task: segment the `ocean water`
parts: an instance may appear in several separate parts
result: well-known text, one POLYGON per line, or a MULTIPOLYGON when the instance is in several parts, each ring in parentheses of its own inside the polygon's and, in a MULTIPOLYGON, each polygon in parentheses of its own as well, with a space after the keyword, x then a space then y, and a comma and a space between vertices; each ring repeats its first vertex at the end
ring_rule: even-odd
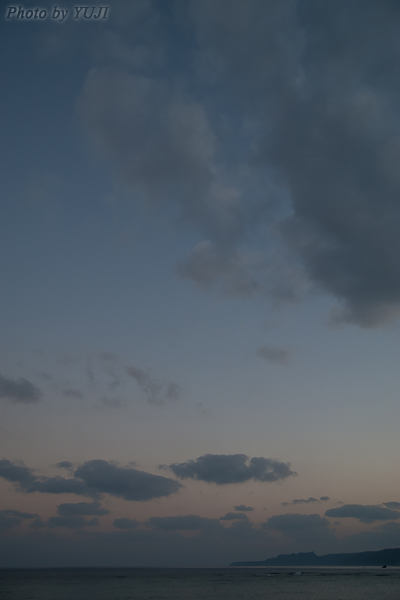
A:
POLYGON ((400 600, 400 568, 333 569, 253 568, 228 569, 147 569, 137 568, 133 569, 52 569, 18 570, 8 569, 0 570, 0 600, 226 600, 400 600))

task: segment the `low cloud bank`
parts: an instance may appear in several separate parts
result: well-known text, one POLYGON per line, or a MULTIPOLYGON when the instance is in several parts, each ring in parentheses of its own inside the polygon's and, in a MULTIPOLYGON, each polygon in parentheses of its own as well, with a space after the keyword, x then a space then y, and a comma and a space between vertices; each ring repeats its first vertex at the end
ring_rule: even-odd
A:
POLYGON ((53 477, 37 476, 32 468, 21 465, 17 465, 3 458, 0 462, 0 477, 11 482, 18 491, 26 493, 31 493, 35 492, 57 494, 66 493, 95 497, 101 497, 103 493, 133 501, 144 501, 167 496, 178 491, 183 486, 178 482, 172 479, 138 470, 131 467, 120 467, 110 462, 98 459, 86 462, 75 470, 73 478, 67 479, 59 476, 53 477))
MULTIPOLYGON (((366 523, 371 523, 375 521, 388 521, 395 520, 400 518, 400 510, 395 510, 386 506, 376 505, 345 504, 337 508, 330 509, 325 512, 325 516, 339 518, 354 518, 366 523)), ((389 504, 399 504, 397 503, 386 503, 389 504)))

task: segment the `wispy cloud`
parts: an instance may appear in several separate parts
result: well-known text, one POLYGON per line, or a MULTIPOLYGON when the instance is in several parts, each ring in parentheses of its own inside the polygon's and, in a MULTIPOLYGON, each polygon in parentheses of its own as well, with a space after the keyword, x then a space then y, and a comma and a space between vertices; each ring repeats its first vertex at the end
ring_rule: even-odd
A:
POLYGON ((268 362, 287 365, 291 356, 292 352, 291 348, 277 347, 263 345, 258 348, 257 353, 259 357, 264 359, 268 362))
POLYGON ((149 370, 144 370, 134 366, 126 367, 127 374, 136 381, 145 396, 148 403, 155 405, 164 405, 166 401, 175 401, 179 399, 181 391, 179 386, 176 382, 170 381, 160 381, 153 376, 149 370))
POLYGON ((0 375, 0 397, 15 403, 22 403, 29 404, 38 402, 42 398, 42 393, 38 387, 28 380, 24 378, 13 379, 0 375))

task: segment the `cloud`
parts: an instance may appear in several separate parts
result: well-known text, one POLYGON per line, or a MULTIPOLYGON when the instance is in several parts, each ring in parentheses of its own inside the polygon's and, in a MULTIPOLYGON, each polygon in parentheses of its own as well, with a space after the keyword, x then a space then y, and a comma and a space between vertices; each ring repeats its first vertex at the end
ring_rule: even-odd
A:
POLYGON ((83 399, 83 393, 78 390, 70 388, 69 388, 67 389, 66 389, 62 392, 64 397, 76 399, 81 400, 79 399, 83 399))
POLYGON ((55 466, 58 468, 63 468, 68 470, 72 470, 74 467, 73 463, 69 461, 62 461, 58 463, 57 462, 55 466))
POLYGON ((219 520, 207 518, 195 515, 188 515, 186 516, 153 517, 151 517, 146 523, 147 526, 152 527, 157 530, 169 531, 182 530, 212 530, 219 529, 221 526, 219 520))
POLYGON ((330 499, 330 497, 326 496, 322 496, 321 498, 320 496, 320 501, 324 501, 323 502, 331 500, 330 499))
MULTIPOLYGON (((400 153, 398 118, 399 91, 396 78, 396 67, 399 54, 398 35, 394 24, 399 14, 399 8, 391 2, 382 3, 377 18, 376 5, 373 1, 331 4, 328 11, 317 2, 299 5, 295 2, 278 6, 255 1, 244 16, 240 0, 227 3, 192 5, 187 10, 193 20, 204 77, 209 69, 212 88, 233 97, 236 109, 253 121, 255 130, 253 158, 259 169, 276 170, 286 190, 291 208, 290 215, 282 219, 282 234, 304 264, 314 283, 340 300, 340 318, 366 327, 376 325, 398 314, 400 304, 399 249, 398 231, 400 218, 398 199, 400 182, 397 169, 400 153), (372 28, 375 32, 373 45, 368 34, 372 28), (385 75, 379 70, 385 63, 385 75)), ((248 223, 253 215, 246 211, 243 217, 248 223)))
MULTIPOLYGON (((204 104, 192 98, 174 78, 156 77, 152 70, 147 74, 133 74, 120 59, 119 68, 94 69, 89 73, 77 104, 77 108, 81 121, 91 140, 95 153, 107 159, 119 181, 131 190, 133 199, 145 199, 152 205, 170 205, 176 218, 201 232, 202 241, 196 245, 187 259, 180 262, 177 271, 180 276, 193 280, 203 287, 210 287, 222 280, 224 290, 232 295, 248 296, 267 288, 277 297, 289 296, 293 299, 295 285, 289 285, 289 276, 283 286, 280 282, 271 284, 273 267, 266 270, 265 257, 238 247, 250 227, 258 227, 260 215, 270 211, 271 202, 263 176, 262 184, 263 192, 248 189, 242 194, 236 165, 228 170, 217 156, 220 144, 211 122, 213 118, 204 104), (264 200, 261 206, 258 198, 261 194, 264 200)), ((151 44, 153 36, 149 35, 147 45, 151 44)), ((159 14, 157 20, 162 21, 159 14)))
POLYGON ((236 202, 230 191, 230 187, 217 178, 214 161, 217 144, 204 106, 189 97, 174 81, 152 75, 135 75, 122 66, 118 69, 94 69, 89 74, 77 104, 77 108, 84 127, 90 135, 96 153, 105 157, 113 164, 119 179, 153 204, 162 201, 178 206, 182 217, 196 223, 200 223, 203 229, 211 230, 218 236, 232 235, 241 229, 241 221, 236 209, 236 202))
POLYGON ((299 504, 308 503, 312 503, 319 502, 319 500, 313 497, 309 497, 308 499, 294 499, 290 502, 282 502, 281 504, 282 506, 286 506, 290 504, 294 505, 299 504))
MULTIPOLYGON (((396 24, 399 10, 395 2, 380 2, 378 18, 375 1, 331 4, 327 10, 318 3, 268 3, 255 0, 245 13, 240 0, 225 2, 183 3, 175 10, 184 13, 198 49, 185 48, 197 70, 185 73, 192 85, 205 85, 239 117, 228 119, 223 134, 216 124, 218 114, 211 101, 196 102, 165 79, 131 75, 120 60, 120 71, 100 70, 89 73, 78 108, 95 145, 108 157, 122 179, 152 199, 160 197, 179 207, 216 247, 214 254, 218 258, 227 247, 229 259, 221 267, 219 261, 205 269, 191 261, 189 272, 200 281, 212 277, 230 279, 233 258, 240 255, 241 245, 261 228, 271 233, 271 216, 264 210, 271 194, 257 194, 245 180, 235 193, 213 191, 223 169, 237 181, 236 173, 251 169, 279 182, 282 212, 288 204, 286 215, 275 219, 274 224, 316 285, 339 300, 338 319, 370 328, 398 315, 400 307, 399 224, 400 220, 398 163, 400 158, 398 115, 399 92, 396 75, 399 52, 396 24), (217 158, 229 149, 224 166, 217 158), (375 30, 373 44, 367 32, 375 30)), ((166 58, 172 50, 167 44, 163 48, 166 58)), ((253 282, 245 268, 241 275, 253 282)))
POLYGON ((127 500, 140 501, 149 500, 155 498, 168 496, 178 491, 181 486, 177 481, 161 476, 155 475, 129 467, 120 467, 104 460, 94 460, 86 462, 75 471, 75 477, 81 479, 89 489, 102 493, 107 493, 117 497, 121 497, 127 500))
POLYGON ((118 518, 113 521, 113 524, 116 528, 121 529, 127 530, 128 529, 134 529, 138 527, 139 523, 137 520, 128 518, 118 518))
POLYGON ((145 395, 148 404, 161 405, 165 404, 165 401, 175 401, 179 399, 180 395, 180 388, 178 384, 174 382, 160 382, 152 376, 149 372, 133 366, 126 368, 127 374, 135 380, 145 395))
POLYGON ((38 529, 46 527, 46 522, 39 517, 38 516, 35 520, 30 523, 29 527, 34 529, 38 529))
POLYGON ((98 525, 99 521, 98 521, 97 517, 89 520, 79 515, 70 515, 66 516, 58 516, 50 517, 47 522, 47 527, 53 529, 53 528, 64 527, 70 529, 80 529, 86 526, 93 526, 98 525))
POLYGON ((112 352, 108 351, 103 351, 99 353, 99 358, 104 361, 109 363, 113 363, 118 362, 119 359, 117 355, 112 352))
POLYGON ((8 529, 19 526, 21 522, 21 519, 14 517, 9 517, 3 514, 3 510, 0 513, 0 531, 5 531, 8 529))
POLYGON ((126 402, 119 398, 114 398, 104 397, 101 399, 101 403, 109 408, 116 409, 118 409, 126 406, 126 402))
POLYGON ((215 150, 215 139, 209 127, 206 116, 201 106, 185 101, 166 80, 132 75, 127 71, 93 69, 89 74, 78 104, 78 111, 85 125, 91 133, 97 151, 110 157, 116 164, 122 178, 133 184, 141 184, 150 196, 157 197, 164 186, 166 193, 171 186, 179 191, 182 184, 189 191, 197 183, 203 191, 211 176, 210 160, 215 150))
POLYGON ((8 509, 0 511, 1 514, 7 517, 16 517, 22 519, 32 519, 38 516, 36 513, 31 513, 21 512, 17 510, 11 509, 8 509))
POLYGON ((243 520, 248 520, 248 516, 244 513, 238 512, 229 512, 224 515, 225 516, 220 517, 220 520, 224 521, 243 520))
POLYGON ((371 550, 373 551, 379 548, 397 548, 400 534, 400 524, 392 521, 380 524, 374 528, 349 536, 342 541, 346 552, 358 552, 371 550))
POLYGON ((290 476, 296 475, 296 473, 290 469, 290 463, 284 463, 276 460, 259 457, 250 458, 244 454, 224 455, 219 455, 207 454, 194 460, 190 460, 186 462, 167 465, 161 465, 160 468, 169 468, 177 476, 182 479, 188 478, 215 483, 219 485, 234 483, 239 483, 253 479, 257 481, 270 482, 279 481, 285 479, 290 476))
MULTIPOLYGON (((12 482, 18 491, 29 493, 35 492, 56 494, 67 493, 95 497, 100 497, 104 494, 108 494, 128 500, 138 501, 149 500, 153 498, 168 496, 178 491, 182 487, 180 483, 172 479, 137 470, 131 467, 120 467, 110 462, 99 460, 87 461, 76 469, 72 478, 36 476, 33 470, 25 466, 15 465, 4 458, 0 463, 0 477, 12 482)), ((90 506, 95 510, 99 503, 79 503, 79 506, 90 506)))
POLYGON ((269 347, 264 345, 258 348, 257 355, 262 358, 271 363, 288 364, 289 359, 291 354, 291 350, 287 348, 277 347, 269 347))
POLYGON ((67 479, 57 476, 55 477, 38 477, 27 485, 20 484, 18 488, 21 491, 28 493, 38 492, 43 493, 58 494, 71 493, 79 495, 90 496, 99 494, 94 490, 90 490, 83 481, 79 481, 78 479, 67 479))
POLYGON ((400 221, 398 164, 400 159, 399 88, 397 83, 399 6, 392 2, 381 2, 377 13, 375 1, 369 0, 328 4, 328 8, 317 2, 272 3, 255 0, 244 11, 242 0, 175 3, 176 21, 172 22, 153 4, 138 35, 125 36, 122 30, 106 32, 98 60, 108 65, 89 72, 76 107, 96 152, 106 158, 117 178, 133 190, 133 196, 170 208, 202 234, 203 246, 195 247, 181 273, 207 286, 221 280, 228 289, 254 293, 264 291, 266 278, 261 272, 254 277, 252 261, 243 265, 243 246, 251 240, 261 254, 268 254, 271 240, 279 239, 294 255, 296 264, 303 268, 314 285, 338 300, 337 319, 371 328, 400 313, 399 225, 400 221), (180 71, 160 71, 160 65, 174 65, 176 31, 167 29, 179 27, 180 71), (198 89, 209 90, 196 100, 193 96, 198 89), (278 206, 271 217, 270 205, 278 206), (228 107, 221 119, 221 106, 228 107), (373 44, 368 32, 375 31, 373 44))
POLYGON ((399 510, 400 508, 400 502, 395 502, 394 501, 390 502, 382 503, 384 506, 390 509, 399 510))
POLYGON ((165 394, 165 398, 169 401, 175 401, 180 399, 180 393, 181 395, 180 387, 177 383, 173 382, 169 382, 166 386, 165 394))
POLYGON ((235 505, 234 508, 237 511, 245 512, 250 511, 248 512, 254 511, 254 508, 249 506, 243 505, 235 505))
POLYGON ((8 536, 0 536, 0 551, 4 559, 4 567, 56 567, 72 565, 88 567, 106 566, 111 564, 122 567, 129 567, 133 564, 139 567, 151 566, 156 567, 216 567, 226 565, 235 560, 247 560, 252 556, 263 556, 267 553, 272 555, 276 554, 276 546, 271 546, 271 538, 266 531, 246 526, 247 522, 236 522, 236 526, 226 527, 217 524, 208 529, 204 522, 193 524, 204 528, 183 530, 173 529, 169 530, 150 527, 123 530, 115 527, 109 532, 104 532, 98 527, 86 527, 82 529, 70 530, 72 535, 65 535, 67 530, 43 527, 28 535, 8 536))
POLYGON ((60 477, 40 477, 36 476, 33 470, 23 465, 16 465, 5 458, 0 461, 0 477, 1 477, 13 483, 18 491, 29 493, 37 492, 48 493, 72 493, 84 495, 91 495, 91 490, 89 490, 83 482, 75 479, 67 479, 60 477))
POLYGON ((0 531, 4 531, 8 529, 16 527, 20 525, 23 519, 34 519, 38 514, 25 513, 17 510, 8 509, 0 511, 0 531))
POLYGON ((262 524, 262 528, 266 530, 276 530, 288 537, 298 541, 302 541, 307 540, 309 543, 322 541, 333 540, 334 536, 328 519, 317 514, 306 515, 298 514, 284 514, 272 516, 268 521, 262 524))
POLYGON ((6 459, 2 459, 0 462, 0 477, 1 477, 23 488, 35 482, 36 478, 34 474, 32 469, 22 465, 15 465, 10 461, 6 459))
POLYGON ((4 398, 14 403, 22 403, 29 404, 38 402, 42 396, 41 390, 25 378, 13 379, 5 377, 0 375, 0 398, 4 398))
POLYGON ((375 521, 386 521, 400 519, 400 511, 377 505, 344 504, 338 508, 329 509, 325 512, 325 516, 339 518, 353 518, 358 519, 362 522, 367 523, 371 523, 375 521))
POLYGON ((57 506, 57 511, 58 515, 63 516, 67 516, 80 515, 84 516, 93 515, 99 516, 109 514, 110 510, 101 507, 101 503, 95 501, 90 503, 85 502, 73 503, 63 503, 57 506))
POLYGON ((192 280, 205 289, 211 288, 221 281, 223 290, 230 295, 243 297, 250 296, 261 291, 261 287, 258 281, 259 272, 265 269, 265 265, 250 254, 245 254, 228 247, 221 247, 209 240, 205 240, 196 245, 187 259, 178 266, 177 272, 183 278, 192 280))

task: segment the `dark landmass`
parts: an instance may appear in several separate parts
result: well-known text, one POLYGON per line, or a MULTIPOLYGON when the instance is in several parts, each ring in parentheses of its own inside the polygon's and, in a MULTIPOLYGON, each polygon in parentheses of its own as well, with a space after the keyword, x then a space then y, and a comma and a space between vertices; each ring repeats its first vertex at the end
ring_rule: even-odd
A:
POLYGON ((351 566, 400 566, 400 548, 379 550, 357 553, 353 553, 331 554, 319 556, 313 552, 293 554, 286 555, 282 554, 274 558, 267 559, 263 561, 233 562, 230 566, 240 567, 263 566, 277 566, 281 567, 286 566, 305 566, 309 567, 314 566, 336 566, 340 567, 351 566))

